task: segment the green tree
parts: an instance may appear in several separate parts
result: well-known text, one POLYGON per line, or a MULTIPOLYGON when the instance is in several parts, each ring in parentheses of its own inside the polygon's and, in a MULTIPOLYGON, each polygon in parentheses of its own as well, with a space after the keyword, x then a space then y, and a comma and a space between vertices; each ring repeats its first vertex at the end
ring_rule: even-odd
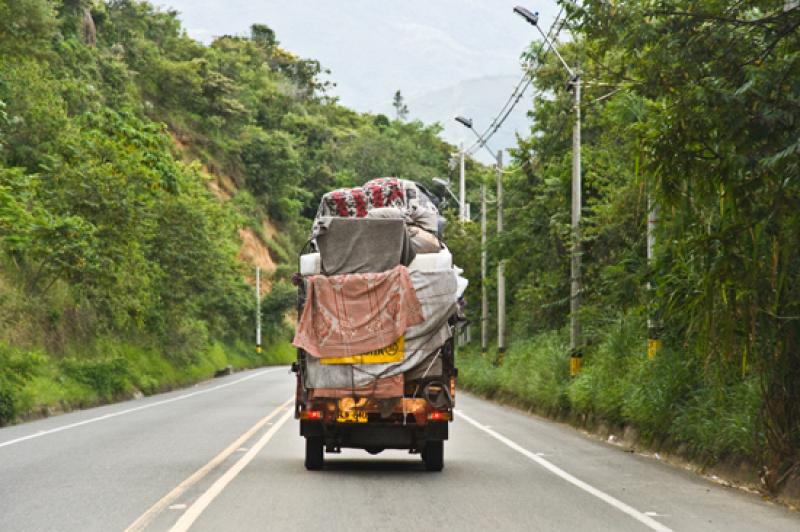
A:
POLYGON ((396 118, 399 121, 404 121, 408 118, 409 111, 408 107, 400 90, 398 89, 395 93, 393 99, 393 106, 395 110, 396 118))

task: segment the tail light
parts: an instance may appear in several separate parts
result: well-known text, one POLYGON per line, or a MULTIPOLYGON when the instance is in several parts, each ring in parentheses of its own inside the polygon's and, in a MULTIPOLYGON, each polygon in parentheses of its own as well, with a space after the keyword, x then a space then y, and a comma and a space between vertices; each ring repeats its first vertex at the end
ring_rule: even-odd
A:
POLYGON ((448 421, 452 418, 450 412, 444 411, 434 410, 428 413, 428 421, 448 421))
POLYGON ((315 421, 320 420, 324 417, 322 411, 318 410, 305 410, 300 413, 300 419, 302 420, 315 421))

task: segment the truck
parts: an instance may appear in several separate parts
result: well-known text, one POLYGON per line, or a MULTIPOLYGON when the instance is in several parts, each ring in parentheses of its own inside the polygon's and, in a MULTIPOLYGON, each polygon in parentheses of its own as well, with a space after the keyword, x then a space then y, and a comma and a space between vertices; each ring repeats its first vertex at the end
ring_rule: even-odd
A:
POLYGON ((427 471, 442 471, 444 464, 444 443, 448 438, 455 405, 457 376, 455 336, 463 323, 463 292, 467 285, 442 239, 443 221, 436 208, 437 200, 421 184, 395 178, 380 178, 357 188, 333 191, 323 197, 311 237, 301 253, 295 283, 298 289, 298 332, 295 337, 297 355, 291 369, 296 375, 295 419, 299 420, 299 433, 305 440, 305 467, 309 470, 324 469, 325 453, 340 453, 343 448, 362 449, 373 455, 393 448, 420 455, 427 471), (377 334, 386 345, 357 353, 358 347, 330 341, 336 327, 342 327, 342 338, 352 338, 360 333, 371 342, 377 334), (365 283, 348 295, 346 283, 365 283), (403 306, 387 320, 387 315, 399 300, 403 306), (325 290, 331 290, 331 303, 325 308, 325 290), (360 289, 385 286, 386 303, 379 288, 360 289), (360 299, 377 300, 370 306, 360 299), (345 323, 357 324, 345 331, 345 323))

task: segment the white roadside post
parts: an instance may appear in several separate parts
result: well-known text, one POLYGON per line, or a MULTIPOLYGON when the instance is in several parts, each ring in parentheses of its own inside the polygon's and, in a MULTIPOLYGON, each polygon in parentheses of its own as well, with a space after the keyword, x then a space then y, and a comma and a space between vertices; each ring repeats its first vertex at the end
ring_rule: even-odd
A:
POLYGON ((261 321, 261 268, 256 266, 256 352, 261 354, 262 350, 261 321))

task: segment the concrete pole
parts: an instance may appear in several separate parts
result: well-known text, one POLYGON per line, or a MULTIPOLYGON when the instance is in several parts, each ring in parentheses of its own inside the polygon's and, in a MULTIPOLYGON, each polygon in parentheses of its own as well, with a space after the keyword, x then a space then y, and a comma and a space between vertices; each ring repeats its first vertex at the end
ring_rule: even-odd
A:
MULTIPOLYGON (((647 351, 649 359, 654 359, 661 346, 660 331, 660 324, 656 311, 653 298, 655 287, 651 279, 649 279, 647 285, 649 298, 648 305, 648 311, 647 332, 648 342, 647 351)), ((656 242, 656 229, 658 221, 659 211, 658 205, 653 198, 653 191, 648 189, 648 209, 647 232, 647 262, 648 266, 652 265, 654 257, 654 249, 656 242)))
MULTIPOLYGON (((573 133, 572 189, 571 208, 572 247, 571 258, 570 323, 570 347, 574 358, 579 352, 581 345, 581 326, 578 315, 580 309, 582 288, 581 271, 581 233, 580 228, 582 199, 581 170, 581 80, 577 75, 574 79, 575 103, 575 112, 576 116, 573 133)), ((577 374, 579 367, 572 372, 577 374)))
POLYGON ((487 234, 486 205, 486 187, 482 183, 480 191, 481 195, 481 299, 481 352, 486 353, 488 349, 488 304, 486 280, 487 266, 487 252, 486 248, 487 234))
POLYGON ((466 200, 465 177, 465 154, 463 142, 460 145, 459 153, 460 163, 459 186, 459 217, 461 221, 466 220, 466 200))
POLYGON ((654 256, 654 248, 656 239, 655 234, 656 225, 658 220, 658 207, 653 199, 652 192, 648 190, 648 211, 647 234, 647 260, 648 264, 651 264, 654 256))
MULTIPOLYGON (((505 277, 504 270, 505 264, 504 260, 500 260, 498 266, 498 270, 497 274, 498 278, 498 303, 497 307, 498 319, 498 363, 502 363, 506 348, 505 327, 506 329, 506 308, 505 277)), ((499 236, 503 231, 503 194, 502 151, 498 151, 497 158, 497 233, 499 236)))
POLYGON ((261 354, 262 348, 261 325, 261 271, 260 267, 256 267, 256 338, 256 352, 261 354))

